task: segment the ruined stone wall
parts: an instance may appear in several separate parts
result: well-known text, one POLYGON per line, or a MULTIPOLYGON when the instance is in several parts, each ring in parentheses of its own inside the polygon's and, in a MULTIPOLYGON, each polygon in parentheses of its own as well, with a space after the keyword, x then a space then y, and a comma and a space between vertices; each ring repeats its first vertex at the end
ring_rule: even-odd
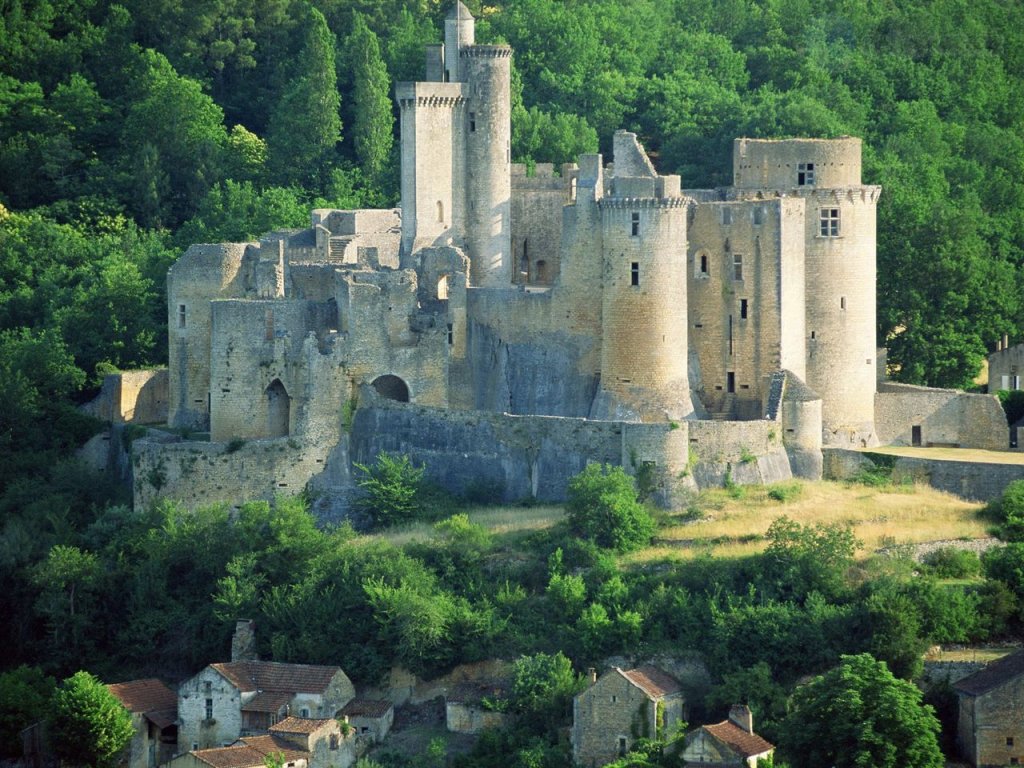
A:
POLYGON ((526 176, 526 166, 512 165, 511 236, 515 282, 533 285, 552 285, 560 274, 560 246, 562 235, 563 210, 575 188, 576 168, 574 164, 562 165, 562 176, 555 176, 552 164, 536 164, 533 176, 526 176))
POLYGON ((994 395, 970 394, 955 390, 937 389, 885 382, 879 385, 879 391, 875 396, 875 419, 879 442, 884 444, 899 445, 938 445, 997 450, 1006 450, 1009 444, 1009 430, 1002 406, 994 395))
POLYGON ((757 419, 767 395, 767 384, 773 372, 785 368, 803 377, 805 368, 804 320, 803 203, 799 198, 699 204, 693 211, 689 233, 689 274, 691 342, 699 357, 702 377, 701 398, 709 411, 757 419), (729 373, 733 373, 733 392, 729 391, 729 373))
POLYGON ((146 424, 166 423, 168 415, 169 379, 167 368, 125 371, 105 376, 99 393, 95 399, 81 407, 82 411, 104 421, 146 424))
POLYGON ((735 139, 733 152, 734 186, 742 190, 760 189, 791 190, 798 187, 800 164, 814 163, 814 185, 820 187, 843 187, 861 185, 861 139, 847 137, 839 139, 792 139, 783 141, 742 138, 735 139))
POLYGON ((209 421, 211 322, 211 300, 245 295, 253 286, 252 268, 254 259, 249 244, 236 244, 194 245, 169 269, 167 282, 169 345, 169 409, 168 420, 171 426, 198 429, 207 429, 209 421))

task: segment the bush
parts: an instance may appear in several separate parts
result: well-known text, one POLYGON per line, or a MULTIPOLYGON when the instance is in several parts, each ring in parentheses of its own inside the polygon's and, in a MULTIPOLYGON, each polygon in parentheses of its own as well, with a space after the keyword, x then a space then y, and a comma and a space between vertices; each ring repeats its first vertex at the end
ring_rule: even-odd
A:
POLYGON ((569 524, 574 533, 591 540, 600 546, 624 552, 634 550, 649 543, 655 528, 654 520, 646 508, 638 501, 637 490, 633 480, 622 468, 605 465, 591 464, 569 482, 567 507, 569 524))
POLYGON ((371 526, 377 528, 390 526, 411 521, 417 518, 423 507, 424 483, 424 469, 413 464, 407 455, 394 456, 382 451, 377 457, 375 464, 369 467, 355 462, 356 468, 364 475, 356 482, 364 494, 356 503, 370 518, 371 526))
POLYGON ((802 494, 803 486, 797 482, 788 482, 786 483, 778 483, 774 484, 768 488, 767 494, 770 499, 781 502, 788 502, 794 500, 802 494))
POLYGON ((981 565, 979 557, 975 552, 951 547, 945 547, 926 554, 921 562, 935 577, 956 579, 971 578, 980 575, 981 565))

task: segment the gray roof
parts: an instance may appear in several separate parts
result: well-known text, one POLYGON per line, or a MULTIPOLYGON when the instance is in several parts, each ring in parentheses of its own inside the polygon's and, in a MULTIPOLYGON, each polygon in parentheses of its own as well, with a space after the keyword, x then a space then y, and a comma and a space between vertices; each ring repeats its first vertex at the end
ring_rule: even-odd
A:
POLYGON ((982 669, 956 682, 953 687, 959 693, 975 696, 981 695, 989 692, 1024 673, 1024 649, 1011 654, 989 664, 982 669))
POLYGON ((457 19, 459 20, 472 19, 473 17, 471 13, 461 0, 456 0, 456 2, 449 11, 445 19, 457 19))

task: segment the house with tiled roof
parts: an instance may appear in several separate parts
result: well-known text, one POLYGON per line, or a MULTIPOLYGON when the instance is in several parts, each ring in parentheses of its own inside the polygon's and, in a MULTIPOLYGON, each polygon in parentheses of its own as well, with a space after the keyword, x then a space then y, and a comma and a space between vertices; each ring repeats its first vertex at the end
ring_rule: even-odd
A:
POLYGON ((661 669, 651 666, 625 670, 615 667, 598 678, 591 669, 591 684, 574 698, 571 736, 575 763, 589 768, 605 765, 626 754, 640 738, 670 739, 674 736, 683 720, 684 696, 679 682, 661 669))
POLYGON ((686 768, 701 766, 715 766, 723 768, 756 768, 759 760, 771 758, 775 747, 753 731, 753 715, 746 705, 733 705, 727 719, 719 723, 702 726, 688 734, 682 757, 686 768))
POLYGON ((108 685, 108 689, 131 714, 134 733, 127 749, 127 768, 154 768, 167 762, 175 753, 177 741, 177 694, 160 680, 150 678, 108 685))
POLYGON ((1024 764, 1024 650, 1020 650, 991 663, 982 669, 956 682, 953 686, 959 700, 957 742, 963 757, 978 768, 1024 764))
POLYGON ((510 718, 501 707, 501 702, 506 701, 508 697, 508 687, 506 683, 498 681, 491 682, 482 681, 460 683, 447 691, 445 696, 446 716, 446 727, 448 731, 458 733, 478 733, 486 729, 504 727, 510 718))
POLYGON ((339 667, 246 660, 211 664, 180 685, 178 696, 179 727, 178 744, 181 752, 233 745, 240 737, 266 734, 272 726, 290 716, 305 718, 334 718, 355 695, 353 684, 339 667))
POLYGON ((359 736, 377 742, 382 741, 391 729, 394 721, 394 705, 391 701, 365 698, 355 698, 342 708, 340 716, 351 725, 359 736))

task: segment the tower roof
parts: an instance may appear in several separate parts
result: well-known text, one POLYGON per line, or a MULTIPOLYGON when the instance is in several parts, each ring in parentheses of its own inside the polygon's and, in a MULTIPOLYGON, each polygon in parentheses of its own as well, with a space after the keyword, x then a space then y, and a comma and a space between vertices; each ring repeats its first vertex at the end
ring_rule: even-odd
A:
POLYGON ((461 0, 456 0, 446 16, 446 20, 470 20, 474 18, 469 10, 461 0))

